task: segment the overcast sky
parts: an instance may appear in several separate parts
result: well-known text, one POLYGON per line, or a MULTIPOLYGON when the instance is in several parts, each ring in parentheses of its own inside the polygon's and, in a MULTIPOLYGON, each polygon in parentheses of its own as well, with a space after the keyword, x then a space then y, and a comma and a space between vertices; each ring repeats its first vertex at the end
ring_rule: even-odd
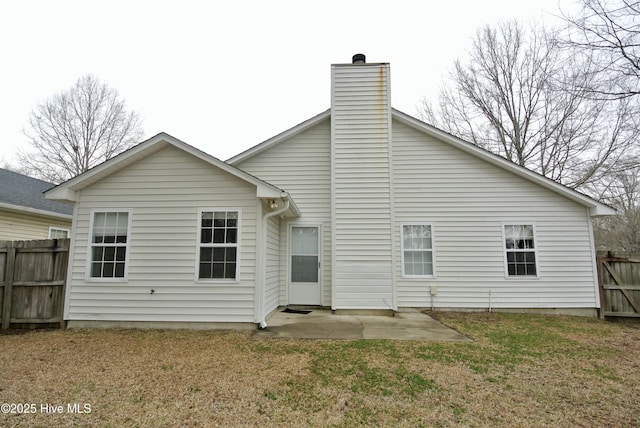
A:
POLYGON ((560 7, 565 11, 573 6, 572 0, 492 0, 414 1, 396 0, 374 1, 329 0, 315 1, 135 1, 0 0, 0 161, 13 161, 16 150, 28 144, 22 130, 34 105, 70 87, 83 75, 92 74, 119 91, 130 109, 137 111, 143 120, 145 139, 163 131, 221 159, 226 159, 330 108, 330 64, 349 63, 354 53, 365 53, 368 62, 390 62, 392 106, 414 116, 422 97, 434 98, 443 78, 455 58, 463 56, 477 28, 511 18, 552 22, 560 7))

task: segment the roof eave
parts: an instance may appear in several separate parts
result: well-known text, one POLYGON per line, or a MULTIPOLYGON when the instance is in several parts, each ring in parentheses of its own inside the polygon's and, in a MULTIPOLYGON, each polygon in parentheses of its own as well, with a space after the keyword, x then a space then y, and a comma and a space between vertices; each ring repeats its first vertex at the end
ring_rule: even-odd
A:
POLYGON ((278 201, 288 202, 288 209, 280 216, 285 217, 292 217, 296 218, 301 216, 301 212, 293 199, 287 192, 281 191, 280 195, 274 196, 261 196, 260 198, 268 205, 275 203, 277 204, 271 207, 272 210, 277 210, 281 209, 281 204, 278 204, 278 201))
POLYGON ((282 197, 284 199, 288 199, 290 203, 289 210, 295 218, 296 217, 300 217, 301 213, 297 205, 292 197, 287 192, 283 192, 282 197))
POLYGON ((77 192, 67 187, 56 187, 49 190, 44 193, 45 198, 51 200, 62 202, 73 203, 77 202, 77 192))
POLYGON ((50 217, 58 219, 67 220, 72 221, 72 215, 60 213, 29 207, 16 205, 5 203, 0 202, 0 208, 8 210, 36 215, 50 217))
POLYGON ((602 216, 608 216, 615 215, 617 214, 617 210, 613 208, 606 205, 600 204, 590 207, 590 215, 591 217, 602 216))

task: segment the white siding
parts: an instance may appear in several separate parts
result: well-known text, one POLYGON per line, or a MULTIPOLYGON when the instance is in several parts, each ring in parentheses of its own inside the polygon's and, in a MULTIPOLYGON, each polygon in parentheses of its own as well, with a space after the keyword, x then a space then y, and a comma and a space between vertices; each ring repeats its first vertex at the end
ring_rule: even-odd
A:
MULTIPOLYGON (((330 120, 319 122, 319 124, 236 165, 241 169, 287 191, 292 197, 301 212, 301 218, 288 220, 288 224, 295 224, 301 222, 305 224, 322 224, 324 233, 322 241, 323 251, 321 260, 322 266, 323 291, 322 304, 329 305, 331 301, 331 270, 330 259, 331 245, 330 208, 330 120)), ((287 305, 288 260, 286 250, 289 240, 287 233, 288 227, 283 223, 280 228, 280 237, 281 249, 279 262, 280 268, 280 282, 279 305, 287 305)))
POLYGON ((254 322, 254 300, 257 208, 255 187, 173 147, 169 146, 81 191, 80 196, 69 295, 65 318, 71 320, 234 322, 254 322), (198 231, 198 210, 202 208, 238 209, 242 211, 241 223, 239 283, 196 283, 196 262, 198 231), (87 282, 85 278, 88 231, 91 209, 132 209, 128 281, 123 283, 87 282))
POLYGON ((0 210, 0 240, 12 241, 15 240, 37 240, 48 239, 49 235, 49 227, 53 227, 71 230, 71 220, 67 221, 38 215, 6 210, 0 210))
POLYGON ((488 308, 490 292, 492 308, 592 308, 598 306, 594 277, 587 209, 561 196, 451 147, 405 125, 394 121, 393 125, 394 217, 394 238, 399 252, 400 227, 401 223, 426 222, 433 224, 435 236, 437 279, 403 279, 400 263, 395 266, 398 306, 411 307, 431 306, 430 285, 437 286, 437 293, 433 302, 436 307, 459 308, 488 308), (503 255, 502 223, 535 223, 539 279, 506 279, 503 255))
POLYGON ((265 296, 265 313, 268 314, 277 308, 279 304, 280 278, 280 218, 276 216, 268 219, 267 223, 266 240, 266 265, 265 269, 266 273, 265 296))
POLYGON ((387 64, 333 65, 332 70, 332 178, 333 193, 332 208, 334 234, 333 309, 347 308, 391 308, 393 303, 390 173, 390 144, 391 118, 389 84, 389 68, 387 64))

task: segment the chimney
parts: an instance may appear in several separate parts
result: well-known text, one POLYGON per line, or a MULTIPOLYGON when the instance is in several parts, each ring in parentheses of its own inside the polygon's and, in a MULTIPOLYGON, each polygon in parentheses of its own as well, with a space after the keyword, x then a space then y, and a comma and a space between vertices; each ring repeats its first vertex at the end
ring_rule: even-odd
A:
POLYGON ((363 54, 360 53, 358 54, 353 55, 352 60, 352 64, 357 65, 366 63, 366 56, 363 54))
POLYGON ((332 308, 337 309, 347 308, 368 309, 396 309, 394 295, 393 234, 394 226, 391 205, 392 191, 391 178, 392 112, 390 104, 390 86, 389 63, 367 63, 363 54, 355 54, 352 59, 352 63, 331 65, 331 157, 332 263, 332 308))

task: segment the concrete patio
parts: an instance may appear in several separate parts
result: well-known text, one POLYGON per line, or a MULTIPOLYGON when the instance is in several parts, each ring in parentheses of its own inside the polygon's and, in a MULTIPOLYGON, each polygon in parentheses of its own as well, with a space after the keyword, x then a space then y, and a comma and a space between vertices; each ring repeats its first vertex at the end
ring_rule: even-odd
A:
POLYGON ((446 341, 460 342, 472 340, 451 329, 418 310, 397 312, 393 315, 346 312, 339 311, 335 313, 328 309, 300 308, 311 311, 307 314, 282 312, 284 308, 280 308, 269 317, 266 329, 258 330, 253 334, 257 337, 267 337, 309 339, 382 339, 405 340, 446 341))

